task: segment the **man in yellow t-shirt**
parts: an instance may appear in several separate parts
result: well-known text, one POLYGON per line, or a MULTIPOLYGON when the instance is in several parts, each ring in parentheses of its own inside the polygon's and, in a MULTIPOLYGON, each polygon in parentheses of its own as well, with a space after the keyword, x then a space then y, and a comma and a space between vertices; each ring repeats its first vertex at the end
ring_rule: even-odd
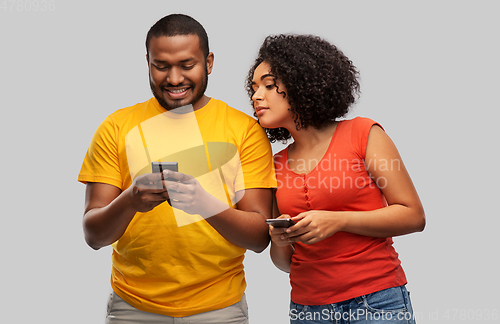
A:
POLYGON ((95 250, 108 245, 113 246, 111 282, 113 292, 109 302, 106 323, 150 323, 155 321, 173 323, 174 318, 184 317, 191 323, 248 323, 248 312, 244 296, 246 286, 242 262, 247 248, 260 253, 269 244, 268 227, 263 220, 271 216, 272 188, 276 187, 271 149, 265 133, 254 119, 205 94, 208 77, 212 70, 214 55, 208 49, 208 38, 202 26, 191 17, 177 14, 163 17, 148 32, 146 45, 151 87, 154 97, 143 103, 119 110, 109 116, 97 129, 83 163, 78 180, 86 184, 85 212, 83 222, 86 242, 95 250), (179 172, 167 171, 152 174, 151 162, 177 162, 179 172))

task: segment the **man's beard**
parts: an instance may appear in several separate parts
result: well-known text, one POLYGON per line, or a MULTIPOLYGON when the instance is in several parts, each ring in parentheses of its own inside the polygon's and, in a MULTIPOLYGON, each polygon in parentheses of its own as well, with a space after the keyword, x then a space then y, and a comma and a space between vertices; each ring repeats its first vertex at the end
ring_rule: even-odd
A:
POLYGON ((193 105, 197 102, 203 97, 207 87, 208 83, 208 71, 205 66, 205 78, 197 92, 197 90, 195 85, 191 83, 189 85, 191 90, 194 94, 193 101, 186 103, 181 103, 182 100, 174 100, 174 105, 169 105, 163 98, 163 97, 156 93, 155 88, 151 80, 151 76, 149 73, 149 81, 151 90, 154 96, 162 107, 169 111, 180 107, 185 106, 190 104, 193 105))

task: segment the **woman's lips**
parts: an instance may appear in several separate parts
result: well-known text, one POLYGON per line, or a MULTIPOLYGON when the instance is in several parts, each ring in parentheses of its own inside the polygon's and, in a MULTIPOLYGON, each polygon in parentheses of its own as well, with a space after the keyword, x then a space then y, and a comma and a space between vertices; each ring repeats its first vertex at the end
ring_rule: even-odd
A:
POLYGON ((270 108, 264 107, 258 106, 260 107, 256 107, 255 109, 257 116, 259 116, 263 114, 263 113, 269 109, 270 108))

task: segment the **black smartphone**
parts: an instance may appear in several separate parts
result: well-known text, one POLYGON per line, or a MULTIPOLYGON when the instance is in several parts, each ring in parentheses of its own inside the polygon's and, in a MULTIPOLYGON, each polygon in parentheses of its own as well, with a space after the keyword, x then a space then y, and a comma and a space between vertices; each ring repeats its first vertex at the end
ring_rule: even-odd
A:
POLYGON ((279 219, 267 219, 265 220, 267 224, 274 226, 272 227, 281 228, 286 228, 296 224, 294 221, 289 218, 281 218, 279 219))
POLYGON ((165 170, 169 170, 173 171, 178 172, 178 163, 176 162, 152 162, 151 164, 153 173, 160 173, 164 171, 165 170))

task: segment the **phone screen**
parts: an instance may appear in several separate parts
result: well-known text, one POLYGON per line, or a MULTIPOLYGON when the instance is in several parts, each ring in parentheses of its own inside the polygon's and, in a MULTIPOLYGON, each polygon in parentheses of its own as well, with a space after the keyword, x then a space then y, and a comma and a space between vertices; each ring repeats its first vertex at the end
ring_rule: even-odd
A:
POLYGON ((295 224, 296 223, 292 220, 288 218, 284 218, 280 219, 266 219, 266 223, 273 226, 273 227, 280 228, 284 228, 289 227, 295 224))
POLYGON ((160 173, 164 171, 165 170, 169 170, 173 171, 178 172, 178 163, 176 162, 152 162, 152 172, 155 173, 160 173))

